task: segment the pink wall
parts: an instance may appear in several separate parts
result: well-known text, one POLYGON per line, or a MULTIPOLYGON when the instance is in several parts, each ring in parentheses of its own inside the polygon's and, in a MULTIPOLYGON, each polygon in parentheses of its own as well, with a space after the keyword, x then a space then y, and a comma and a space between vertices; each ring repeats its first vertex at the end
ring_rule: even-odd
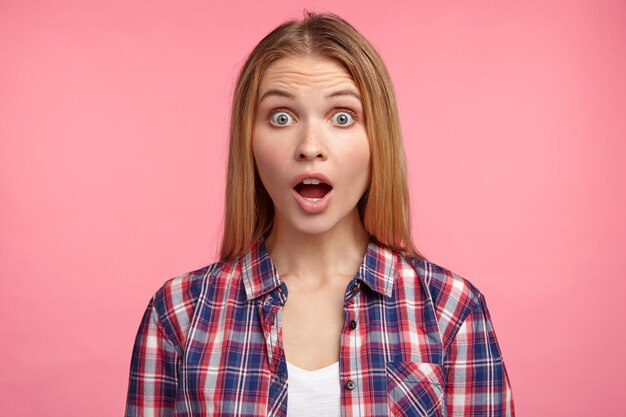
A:
POLYGON ((625 391, 624 318, 625 223, 626 5, 623 1, 427 2, 386 2, 279 1, 211 3, 196 1, 5 1, 0 1, 0 408, 4 416, 107 416, 122 415, 133 339, 148 299, 166 279, 215 261, 221 219, 229 102, 235 74, 244 57, 257 41, 285 18, 301 16, 302 7, 333 11, 349 20, 371 40, 386 60, 395 83, 408 155, 417 245, 430 259, 466 277, 485 293, 507 364, 519 416, 623 416, 622 396, 625 391))

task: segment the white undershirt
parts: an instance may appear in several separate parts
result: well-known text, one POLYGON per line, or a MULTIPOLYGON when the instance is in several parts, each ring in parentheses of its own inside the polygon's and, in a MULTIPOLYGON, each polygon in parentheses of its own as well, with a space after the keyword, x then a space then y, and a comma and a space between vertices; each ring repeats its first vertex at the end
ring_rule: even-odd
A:
POLYGON ((339 363, 336 362, 324 368, 312 371, 305 370, 287 362, 288 372, 288 388, 287 417, 340 417, 341 413, 340 395, 341 391, 339 373, 339 363))

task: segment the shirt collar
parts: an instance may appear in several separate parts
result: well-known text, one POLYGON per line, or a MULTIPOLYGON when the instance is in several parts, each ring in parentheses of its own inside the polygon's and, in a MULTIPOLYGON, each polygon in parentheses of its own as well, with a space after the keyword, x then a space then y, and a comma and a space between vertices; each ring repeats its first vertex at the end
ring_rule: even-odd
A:
POLYGON ((255 299, 281 285, 281 281, 279 278, 274 265, 271 260, 263 239, 261 238, 251 246, 250 250, 244 255, 241 261, 241 271, 248 301, 249 300, 255 299))
POLYGON ((384 246, 371 237, 367 250, 359 270, 358 279, 360 279, 373 290, 388 297, 392 295, 394 281, 397 274, 396 261, 396 257, 392 250, 384 246))
MULTIPOLYGON (((248 301, 257 298, 281 286, 282 283, 271 260, 263 238, 260 238, 241 259, 241 272, 248 301)), ((388 297, 392 296, 393 283, 397 273, 396 268, 396 258, 391 250, 383 246, 373 238, 370 238, 367 249, 356 276, 357 280, 363 281, 372 290, 388 297)))

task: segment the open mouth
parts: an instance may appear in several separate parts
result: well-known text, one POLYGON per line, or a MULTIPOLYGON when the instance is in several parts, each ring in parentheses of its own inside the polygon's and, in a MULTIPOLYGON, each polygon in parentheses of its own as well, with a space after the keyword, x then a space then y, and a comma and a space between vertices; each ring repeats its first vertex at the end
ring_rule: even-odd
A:
POLYGON ((332 190, 332 186, 329 185, 317 179, 311 179, 305 179, 296 185, 294 189, 298 194, 307 200, 313 202, 321 200, 324 196, 332 190))

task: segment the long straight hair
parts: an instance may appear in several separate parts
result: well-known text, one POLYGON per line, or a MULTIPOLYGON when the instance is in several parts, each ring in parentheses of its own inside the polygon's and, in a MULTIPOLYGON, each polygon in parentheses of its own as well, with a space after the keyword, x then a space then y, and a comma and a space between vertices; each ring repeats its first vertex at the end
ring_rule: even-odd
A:
POLYGON ((238 76, 232 103, 223 237, 220 253, 221 260, 230 260, 243 255, 254 242, 271 230, 274 217, 273 204, 258 175, 252 149, 252 139, 259 85, 265 70, 272 62, 285 57, 306 55, 335 60, 350 73, 361 94, 364 109, 366 130, 371 151, 371 181, 368 189, 357 205, 365 230, 383 246, 424 259, 413 244, 410 223, 411 219, 404 154, 395 97, 390 76, 380 56, 366 38, 339 16, 329 13, 316 14, 305 10, 304 19, 285 22, 268 34, 253 50, 247 58, 238 76))

